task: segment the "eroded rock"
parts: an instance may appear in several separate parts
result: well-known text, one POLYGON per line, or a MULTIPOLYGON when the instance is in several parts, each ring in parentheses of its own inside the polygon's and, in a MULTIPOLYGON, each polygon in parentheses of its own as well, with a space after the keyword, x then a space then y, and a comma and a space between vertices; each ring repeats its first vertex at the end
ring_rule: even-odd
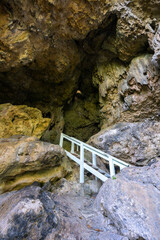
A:
POLYGON ((146 165, 147 163, 156 161, 156 157, 160 156, 160 122, 152 121, 144 121, 146 122, 132 123, 121 123, 117 124, 110 128, 102 130, 97 134, 90 138, 89 143, 95 147, 99 148, 122 160, 132 164, 139 165, 146 165))
POLYGON ((138 168, 134 167, 124 169, 118 176, 117 174, 117 179, 111 180, 106 181, 100 190, 96 200, 95 205, 100 212, 107 218, 109 217, 120 233, 130 239, 140 239, 155 240, 159 239, 160 233, 160 214, 159 210, 160 202, 160 163, 147 167, 138 168))
POLYGON ((122 102, 122 106, 121 121, 141 121, 146 118, 152 118, 159 120, 159 111, 160 97, 159 99, 160 93, 160 72, 152 63, 152 55, 146 54, 148 55, 143 55, 136 58, 132 60, 128 70, 127 77, 120 83, 119 88, 119 95, 123 98, 122 102))
POLYGON ((35 108, 28 107, 24 105, 16 106, 14 106, 8 103, 9 104, 1 104, 0 107, 0 138, 6 138, 10 137, 14 135, 19 135, 34 136, 40 138, 48 127, 51 120, 51 119, 47 118, 43 118, 42 115, 41 111, 35 108))
POLYGON ((155 32, 152 28, 152 34, 148 35, 150 36, 150 40, 149 42, 151 47, 154 51, 154 54, 152 58, 153 63, 158 67, 160 66, 160 22, 157 27, 157 31, 155 32))
MULTIPOLYGON (((141 90, 137 86, 137 82, 131 84, 130 91, 125 91, 124 97, 119 88, 119 81, 125 80, 130 67, 130 62, 133 65, 132 59, 144 53, 151 53, 151 59, 158 59, 159 53, 159 30, 158 26, 159 22, 159 1, 150 1, 150 3, 143 1, 104 1, 92 0, 83 1, 79 0, 56 1, 49 0, 45 1, 39 0, 35 2, 24 0, 11 1, 7 0, 0 3, 0 27, 1 31, 0 36, 0 88, 4 90, 0 92, 0 97, 1 103, 11 102, 13 104, 24 104, 35 107, 42 110, 45 116, 52 116, 54 119, 44 139, 48 141, 57 142, 56 136, 65 129, 64 125, 63 112, 68 114, 68 110, 66 106, 76 105, 76 93, 78 89, 83 92, 83 88, 88 89, 87 81, 92 84, 87 78, 94 72, 95 65, 98 65, 99 70, 106 68, 102 75, 107 75, 106 73, 114 64, 114 68, 121 68, 119 73, 114 69, 109 73, 113 73, 113 77, 109 76, 109 82, 114 82, 109 90, 107 81, 98 84, 100 85, 100 102, 102 117, 101 125, 107 124, 107 126, 125 119, 131 122, 131 116, 130 112, 134 112, 132 119, 138 121, 143 117, 152 115, 150 110, 147 114, 144 109, 151 105, 150 109, 154 109, 154 115, 157 114, 157 106, 159 102, 159 77, 154 70, 146 73, 151 84, 140 86, 141 90), (138 108, 142 108, 142 113, 139 118, 138 108), (60 125, 56 122, 58 120, 62 121, 60 125), (56 117, 56 109, 60 109, 57 113, 56 117), (135 107, 135 102, 138 107, 135 107)), ((84 112, 85 118, 82 117, 82 122, 87 122, 87 118, 93 122, 92 111, 90 110, 84 112)), ((98 124, 96 115, 93 126, 89 125, 84 132, 94 132, 98 124)), ((84 104, 90 99, 84 90, 84 104)), ((98 90, 97 85, 92 94, 97 96, 98 90)), ((144 66, 147 61, 142 60, 144 66)), ((80 129, 77 123, 76 128, 80 129)), ((158 64, 157 60, 154 63, 158 64)))
POLYGON ((101 215, 99 216, 95 213, 93 207, 92 209, 94 199, 86 196, 82 196, 78 193, 72 191, 68 193, 59 191, 55 194, 46 191, 40 187, 34 184, 18 191, 13 191, 13 192, 0 195, 0 206, 1 210, 0 215, 0 238, 5 240, 14 239, 21 239, 25 238, 27 240, 33 239, 38 240, 42 239, 49 240, 55 239, 56 240, 75 240, 77 239, 88 240, 128 240, 118 233, 116 229, 107 222, 105 222, 101 215))
POLYGON ((102 129, 112 125, 117 122, 133 122, 142 121, 147 118, 153 118, 159 120, 160 90, 160 73, 159 69, 154 66, 152 62, 152 54, 145 54, 137 57, 133 59, 129 65, 117 60, 113 60, 109 63, 104 64, 98 64, 93 75, 93 79, 94 83, 98 85, 99 91, 99 100, 101 108, 101 121, 102 129))
POLYGON ((54 212, 55 204, 51 197, 49 193, 42 192, 41 188, 37 186, 31 186, 21 190, 12 192, 11 193, 3 194, 0 197, 1 210, 0 215, 0 238, 5 240, 14 239, 44 239, 51 231, 57 227, 58 221, 57 217, 54 212))
POLYGON ((52 182, 56 181, 62 178, 71 172, 71 166, 65 153, 58 145, 54 145, 49 143, 39 141, 36 137, 22 137, 14 136, 16 137, 0 139, 0 193, 4 192, 22 188, 24 186, 30 185, 35 181, 42 183, 44 183, 50 180, 52 182))
POLYGON ((143 168, 133 167, 123 169, 121 173, 114 180, 110 179, 105 182, 101 188, 99 193, 95 200, 86 195, 81 195, 80 190, 80 186, 63 180, 57 189, 52 193, 47 191, 45 185, 42 189, 36 182, 31 186, 26 187, 20 190, 0 195, 0 238, 5 240, 23 238, 28 240, 33 239, 39 240, 42 239, 49 240, 53 239, 72 240, 80 239, 85 240, 120 240, 137 239, 158 240, 160 232, 159 226, 160 218, 159 212, 160 196, 160 178, 159 174, 160 162, 149 167, 141 167, 143 168))
POLYGON ((79 97, 75 96, 75 100, 67 107, 66 107, 64 115, 65 129, 64 127, 65 132, 67 135, 75 137, 83 141, 87 141, 91 135, 92 136, 99 131, 98 123, 99 125, 99 112, 98 101, 97 97, 92 95, 87 99, 83 99, 83 94, 84 96, 85 92, 83 92, 82 99, 79 97))

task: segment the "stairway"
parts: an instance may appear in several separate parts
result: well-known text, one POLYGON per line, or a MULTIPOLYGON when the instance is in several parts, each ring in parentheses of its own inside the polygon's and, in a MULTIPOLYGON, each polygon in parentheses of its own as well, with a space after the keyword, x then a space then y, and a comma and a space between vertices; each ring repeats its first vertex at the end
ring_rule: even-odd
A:
POLYGON ((80 165, 80 183, 84 183, 84 170, 86 170, 93 174, 94 176, 98 178, 102 181, 104 182, 109 178, 113 178, 115 175, 115 166, 118 166, 121 171, 124 167, 129 167, 130 165, 106 153, 87 144, 73 137, 71 137, 65 134, 61 133, 60 142, 60 146, 63 147, 64 141, 65 140, 70 142, 71 144, 71 150, 70 152, 66 150, 65 150, 68 157, 80 165), (109 168, 110 174, 99 168, 96 163, 96 158, 97 156, 105 160, 109 164, 109 168), (89 152, 92 156, 92 162, 91 162, 87 159, 86 158, 86 152, 89 152), (76 151, 75 149, 76 146, 76 151))

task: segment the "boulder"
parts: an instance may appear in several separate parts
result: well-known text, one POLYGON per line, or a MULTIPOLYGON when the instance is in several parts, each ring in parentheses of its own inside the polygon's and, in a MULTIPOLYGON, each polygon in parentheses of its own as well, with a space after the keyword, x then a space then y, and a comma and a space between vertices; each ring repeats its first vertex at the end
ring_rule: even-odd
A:
POLYGON ((88 143, 94 146, 94 147, 99 148, 108 153, 122 160, 135 165, 142 165, 150 164, 155 161, 159 159, 160 153, 160 122, 147 120, 143 122, 131 123, 122 123, 116 124, 112 127, 107 129, 102 130, 97 134, 91 137, 88 143))
POLYGON ((8 240, 11 239, 25 239, 30 240, 45 239, 46 235, 51 232, 53 228, 56 228, 58 221, 57 217, 54 212, 55 204, 51 197, 49 193, 42 192, 41 188, 37 186, 26 187, 26 188, 19 191, 15 191, 7 193, 0 195, 0 203, 1 207, 0 218, 0 239, 8 240))
POLYGON ((1 104, 0 107, 0 138, 6 138, 10 137, 14 135, 18 135, 35 136, 39 138, 43 135, 44 131, 48 128, 51 119, 42 117, 42 112, 36 108, 29 107, 25 105, 14 106, 14 105, 7 103, 9 104, 1 104))
POLYGON ((102 214, 106 219, 109 217, 115 227, 116 226, 119 233, 131 239, 158 240, 160 235, 160 210, 159 212, 160 204, 160 164, 159 162, 150 166, 146 166, 141 168, 135 167, 126 168, 119 174, 115 180, 110 179, 106 181, 100 190, 95 202, 95 206, 102 214))
POLYGON ((34 137, 21 137, 16 136, 16 137, 0 139, 0 193, 13 190, 18 189, 31 184, 35 181, 42 183, 49 181, 53 182, 64 177, 70 173, 71 173, 71 167, 70 163, 67 158, 64 150, 60 146, 40 141, 34 137))
POLYGON ((151 240, 158 240, 160 232, 159 226, 160 218, 159 210, 160 198, 159 194, 160 188, 160 163, 155 164, 150 167, 144 167, 140 168, 134 167, 124 169, 121 174, 117 175, 117 179, 106 181, 102 187, 96 199, 90 197, 86 195, 81 195, 79 186, 67 182, 64 179, 54 193, 50 192, 48 183, 41 187, 37 182, 22 189, 6 193, 0 194, 0 239, 7 240, 12 239, 41 240, 39 239, 50 240, 74 240, 78 239, 85 240, 134 240, 138 239, 151 240))
POLYGON ((77 193, 70 192, 67 194, 63 192, 59 194, 57 188, 57 194, 46 191, 35 183, 31 186, 28 186, 20 190, 0 195, 0 239, 7 240, 14 239, 39 240, 43 239, 44 240, 79 240, 77 239, 86 240, 129 240, 121 235, 117 234, 113 227, 107 230, 103 225, 99 230, 99 224, 97 215, 94 215, 94 211, 91 207, 94 200, 85 196, 81 196, 77 193), (93 222, 90 221, 91 218, 93 222))

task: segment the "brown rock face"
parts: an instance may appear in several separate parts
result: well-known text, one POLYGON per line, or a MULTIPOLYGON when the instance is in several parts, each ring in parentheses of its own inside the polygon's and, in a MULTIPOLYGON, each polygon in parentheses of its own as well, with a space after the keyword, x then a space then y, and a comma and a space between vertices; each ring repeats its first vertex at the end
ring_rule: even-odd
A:
POLYGON ((5 89, 8 93, 7 100, 18 102, 26 101, 37 105, 41 100, 45 103, 53 103, 61 105, 72 96, 73 92, 77 85, 77 81, 80 73, 79 69, 81 54, 75 41, 85 38, 88 32, 98 26, 105 16, 108 5, 104 6, 105 0, 100 3, 96 2, 72 1, 43 1, 39 0, 35 2, 31 0, 29 1, 2 1, 0 6, 2 18, 1 21, 1 32, 0 36, 1 42, 1 60, 0 71, 3 72, 0 76, 2 80, 1 83, 4 89, 3 93, 1 93, 1 98, 5 99, 5 89), (7 77, 11 91, 7 91, 3 83, 7 77), (14 97, 15 93, 18 94, 18 98, 14 97), (30 102, 32 98, 32 103, 30 102))
POLYGON ((38 141, 35 137, 11 137, 13 138, 1 139, 0 142, 0 193, 13 190, 18 189, 31 184, 36 181, 39 182, 44 183, 50 180, 52 182, 56 181, 61 178, 66 176, 67 174, 71 173, 71 168, 65 153, 59 146, 43 142, 38 141))
POLYGON ((10 137, 14 135, 19 135, 34 136, 40 138, 42 137, 43 133, 48 127, 51 120, 51 119, 47 118, 43 118, 42 115, 41 111, 35 108, 28 107, 24 105, 16 106, 14 106, 10 104, 1 104, 0 107, 0 138, 5 138, 10 137))
POLYGON ((81 127, 78 122, 74 129, 78 129, 76 137, 81 137, 78 131, 83 127, 84 132, 87 130, 90 134, 81 140, 86 140, 89 136, 99 130, 98 124, 109 126, 118 121, 141 121, 141 119, 152 116, 152 111, 147 109, 153 109, 153 116, 158 115, 159 95, 159 28, 160 16, 158 10, 160 6, 159 0, 155 1, 131 1, 133 2, 114 0, 108 1, 104 0, 100 1, 96 0, 57 1, 49 0, 44 1, 40 0, 20 0, 14 1, 6 0, 2 0, 0 4, 0 97, 1 103, 9 102, 13 104, 25 104, 42 110, 45 116, 51 116, 52 120, 49 130, 44 137, 46 141, 57 141, 60 132, 64 130, 70 133, 70 125, 67 118, 68 111, 72 112, 76 103, 76 93, 79 89, 83 94, 82 105, 90 100, 96 109, 95 98, 92 102, 90 94, 97 96, 100 91, 101 122, 97 115, 97 111, 91 118, 92 110, 87 112, 84 108, 81 127), (85 123, 88 119, 93 121, 94 130, 87 129, 85 123), (139 81, 142 77, 145 82, 139 81), (150 66, 153 62, 153 68, 150 66), (120 86, 124 86, 122 90, 120 86), (156 64, 157 69, 154 68, 156 64))
POLYGON ((159 225, 160 215, 158 210, 159 204, 160 178, 159 164, 150 167, 136 168, 129 168, 122 170, 124 174, 120 174, 115 180, 107 180, 101 188, 93 206, 94 199, 87 196, 81 196, 79 191, 77 185, 67 183, 64 179, 61 181, 60 188, 53 193, 47 190, 51 190, 47 184, 42 188, 36 184, 24 188, 20 190, 0 195, 0 239, 21 239, 25 238, 27 240, 34 239, 38 240, 42 239, 49 240, 73 240, 77 239, 86 240, 125 240, 136 239, 155 240, 159 239, 159 225))
POLYGON ((141 56, 133 59, 130 65, 128 70, 127 77, 121 83, 119 87, 119 93, 123 100, 122 110, 122 114, 121 121, 125 121, 127 118, 127 121, 140 121, 146 118, 154 118, 159 120, 160 93, 160 72, 151 62, 151 55, 141 56))

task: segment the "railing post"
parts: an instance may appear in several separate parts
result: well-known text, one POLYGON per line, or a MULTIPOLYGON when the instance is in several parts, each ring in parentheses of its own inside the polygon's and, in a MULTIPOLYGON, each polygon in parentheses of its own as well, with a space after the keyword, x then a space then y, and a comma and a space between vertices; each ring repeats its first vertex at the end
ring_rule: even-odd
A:
POLYGON ((60 138, 60 142, 59 144, 62 148, 63 146, 63 133, 61 133, 60 138))
MULTIPOLYGON (((92 153, 92 163, 95 167, 96 165, 96 155, 93 151, 92 153)), ((97 177, 95 177, 96 182, 97 181, 97 177)))
POLYGON ((84 182, 84 150, 83 143, 81 143, 80 148, 80 183, 83 184, 84 182))
POLYGON ((79 150, 79 146, 77 144, 77 148, 76 149, 78 153, 79 150))
POLYGON ((92 152, 92 163, 95 167, 96 165, 96 154, 92 152))
POLYGON ((71 153, 74 153, 74 143, 72 141, 71 146, 71 153))
POLYGON ((109 165, 110 173, 111 179, 115 174, 115 169, 114 164, 112 158, 109 158, 109 165))

